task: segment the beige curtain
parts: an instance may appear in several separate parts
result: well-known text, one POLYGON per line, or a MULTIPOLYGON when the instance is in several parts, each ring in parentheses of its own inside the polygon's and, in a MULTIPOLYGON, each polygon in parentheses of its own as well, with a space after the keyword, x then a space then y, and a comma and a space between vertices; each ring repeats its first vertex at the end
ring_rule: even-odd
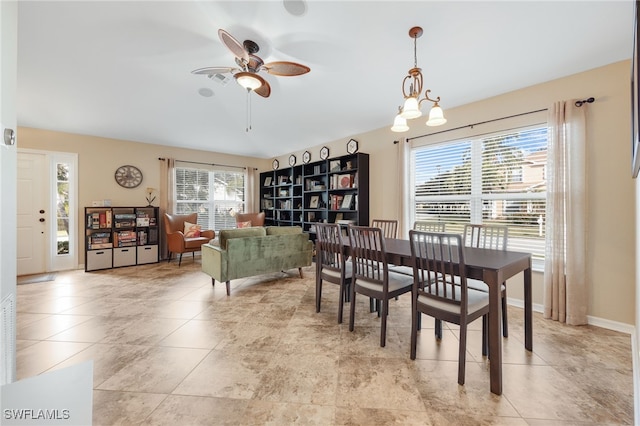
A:
POLYGON ((160 236, 160 255, 161 259, 166 259, 168 255, 167 251, 166 234, 164 223, 164 216, 165 212, 172 214, 174 211, 173 201, 175 198, 173 193, 175 188, 174 181, 175 176, 174 172, 175 164, 175 160, 171 158, 167 158, 160 161, 160 186, 159 199, 160 225, 161 229, 160 236))
POLYGON ((410 211, 410 186, 409 172, 410 150, 410 144, 406 138, 402 138, 397 144, 398 146, 397 166, 398 178, 397 176, 399 196, 400 195, 397 205, 398 207, 397 215, 399 223, 398 226, 398 238, 407 239, 409 230, 412 226, 409 215, 410 211))
POLYGON ((586 245, 586 162, 585 107, 576 107, 573 100, 556 102, 549 110, 549 140, 548 145, 546 235, 544 285, 544 317, 574 325, 587 324, 587 287, 585 269, 586 245))
POLYGON ((258 196, 258 192, 259 176, 257 169, 253 167, 246 167, 245 192, 245 200, 244 213, 252 213, 259 212, 259 205, 257 200, 258 196))

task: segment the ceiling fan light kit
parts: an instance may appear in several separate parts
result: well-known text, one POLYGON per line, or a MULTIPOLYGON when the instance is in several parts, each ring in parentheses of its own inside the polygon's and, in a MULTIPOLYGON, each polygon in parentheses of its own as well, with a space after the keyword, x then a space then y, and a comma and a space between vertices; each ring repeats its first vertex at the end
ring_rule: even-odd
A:
POLYGON ((429 126, 438 126, 446 123, 443 110, 439 105, 440 97, 434 99, 429 97, 430 90, 428 89, 424 92, 424 96, 421 100, 420 98, 423 87, 423 76, 420 69, 417 65, 417 39, 422 35, 423 31, 421 27, 414 27, 409 30, 409 36, 414 39, 414 67, 409 70, 402 83, 402 90, 404 99, 404 103, 395 118, 391 130, 395 132, 404 132, 410 130, 406 120, 417 118, 423 115, 420 108, 423 101, 429 101, 434 104, 429 114, 429 120, 425 123, 429 126))
POLYGON ((248 90, 256 90, 262 86, 262 81, 255 74, 248 72, 240 72, 233 75, 239 85, 248 90))

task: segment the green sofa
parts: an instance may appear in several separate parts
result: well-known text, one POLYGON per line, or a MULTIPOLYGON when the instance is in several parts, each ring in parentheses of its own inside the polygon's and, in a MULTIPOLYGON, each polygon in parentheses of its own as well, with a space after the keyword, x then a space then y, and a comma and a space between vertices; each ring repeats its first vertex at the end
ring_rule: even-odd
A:
POLYGON ((307 233, 303 233, 301 227, 277 227, 257 227, 223 230, 218 233, 218 245, 213 240, 206 244, 202 245, 202 271, 206 273, 212 277, 212 286, 216 280, 225 282, 227 295, 230 295, 230 280, 297 268, 302 279, 302 267, 311 265, 313 245, 307 233))

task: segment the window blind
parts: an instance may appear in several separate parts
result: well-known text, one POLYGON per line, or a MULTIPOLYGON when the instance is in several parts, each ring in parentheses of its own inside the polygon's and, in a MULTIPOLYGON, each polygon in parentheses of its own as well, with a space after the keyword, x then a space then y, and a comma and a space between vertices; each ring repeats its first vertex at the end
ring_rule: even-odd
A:
POLYGON ((509 250, 532 252, 534 261, 541 264, 544 256, 546 188, 547 126, 537 126, 532 128, 515 129, 504 132, 422 146, 412 150, 413 207, 415 220, 438 221, 445 222, 447 232, 462 232, 465 223, 480 223, 505 225, 509 227, 509 250))

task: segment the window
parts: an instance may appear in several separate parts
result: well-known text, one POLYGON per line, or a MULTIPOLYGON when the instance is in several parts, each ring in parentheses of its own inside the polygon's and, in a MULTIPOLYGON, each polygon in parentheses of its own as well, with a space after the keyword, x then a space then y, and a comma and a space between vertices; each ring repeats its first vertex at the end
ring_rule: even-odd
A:
POLYGON ((69 179, 70 169, 69 164, 63 163, 56 163, 56 187, 57 191, 56 204, 56 221, 57 225, 56 234, 56 248, 57 255, 69 255, 69 238, 70 232, 69 213, 70 207, 69 203, 70 187, 69 179))
POLYGON ((447 231, 462 233, 464 223, 483 223, 505 225, 509 226, 509 249, 532 252, 535 265, 541 267, 544 256, 545 232, 546 182, 545 170, 547 155, 547 126, 524 129, 418 147, 412 150, 413 220, 444 221, 447 225, 447 231))
POLYGON ((205 229, 220 229, 235 228, 236 222, 234 217, 236 213, 244 211, 244 190, 245 174, 244 170, 234 171, 223 169, 215 169, 203 164, 202 168, 194 167, 175 167, 175 175, 176 213, 183 214, 198 212, 198 223, 205 229))

